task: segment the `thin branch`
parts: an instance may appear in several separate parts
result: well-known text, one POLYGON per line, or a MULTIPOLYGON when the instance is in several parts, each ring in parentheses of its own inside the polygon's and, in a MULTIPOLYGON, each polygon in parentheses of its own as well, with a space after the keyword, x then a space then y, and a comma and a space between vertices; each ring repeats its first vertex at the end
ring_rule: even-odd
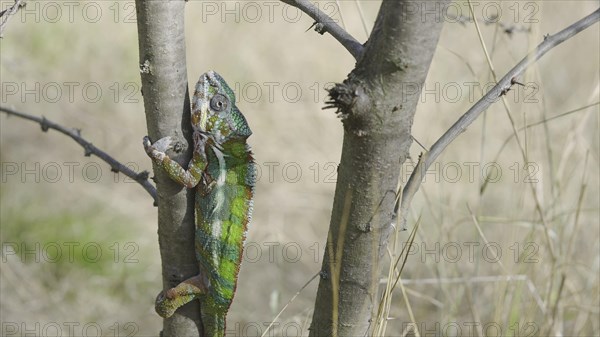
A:
POLYGON ((600 8, 598 10, 578 21, 554 35, 546 35, 543 42, 531 53, 524 58, 513 68, 485 95, 477 102, 453 125, 441 136, 431 148, 429 152, 423 154, 404 188, 402 194, 402 199, 400 203, 396 205, 396 216, 398 216, 398 210, 401 217, 400 224, 405 229, 406 222, 406 218, 412 199, 422 183, 422 180, 427 170, 452 141, 458 137, 478 116, 503 95, 505 95, 516 82, 516 78, 522 74, 528 67, 534 63, 550 50, 600 20, 600 8))
MULTIPOLYGON (((522 25, 518 26, 514 24, 507 24, 500 21, 498 15, 495 15, 485 16, 482 18, 477 20, 482 21, 486 25, 497 25, 502 31, 504 33, 510 37, 512 37, 514 33, 530 33, 532 28, 522 25)), ((450 13, 446 13, 448 20, 453 20, 459 23, 464 26, 468 23, 475 21, 476 19, 475 17, 466 16, 461 14, 457 15, 450 13)))
POLYGON ((26 5, 25 1, 21 0, 15 0, 15 3, 9 8, 1 12, 0 13, 0 37, 1 39, 2 35, 3 32, 6 27, 8 21, 11 16, 17 13, 18 10, 26 5))
POLYGON ((299 9, 314 19, 316 23, 315 28, 316 31, 321 34, 328 32, 345 47, 356 60, 358 60, 364 51, 364 46, 340 26, 330 17, 316 6, 307 0, 280 0, 283 2, 299 9))
POLYGON ((149 173, 145 171, 138 173, 132 170, 109 155, 96 147, 91 143, 81 137, 80 130, 66 128, 43 117, 39 117, 20 112, 6 107, 0 106, 0 110, 10 116, 15 116, 39 123, 43 131, 45 132, 49 129, 53 129, 70 137, 84 148, 86 157, 94 155, 106 162, 111 166, 111 171, 116 173, 121 172, 138 183, 151 195, 156 205, 157 201, 156 188, 148 181, 149 173))

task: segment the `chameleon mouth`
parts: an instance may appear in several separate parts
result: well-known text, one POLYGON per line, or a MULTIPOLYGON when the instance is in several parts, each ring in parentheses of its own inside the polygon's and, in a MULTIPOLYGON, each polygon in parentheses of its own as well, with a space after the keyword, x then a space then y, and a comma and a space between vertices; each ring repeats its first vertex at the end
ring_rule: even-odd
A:
POLYGON ((207 91, 209 86, 210 86, 209 79, 207 73, 203 73, 200 77, 195 87, 194 98, 195 101, 205 100, 206 99, 208 95, 207 91))

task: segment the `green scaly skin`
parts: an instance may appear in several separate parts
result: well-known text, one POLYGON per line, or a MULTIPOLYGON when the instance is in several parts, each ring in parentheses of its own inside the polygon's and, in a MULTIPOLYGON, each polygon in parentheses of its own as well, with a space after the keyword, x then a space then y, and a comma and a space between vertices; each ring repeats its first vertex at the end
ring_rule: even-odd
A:
POLYGON ((181 306, 197 298, 201 305, 201 315, 205 337, 225 336, 225 319, 235 292, 247 226, 251 216, 256 170, 251 151, 246 141, 251 132, 246 120, 235 104, 235 95, 220 75, 210 70, 201 76, 196 86, 192 104, 192 120, 194 147, 193 156, 186 170, 164 153, 173 146, 170 136, 163 138, 152 144, 146 136, 143 143, 146 151, 156 164, 164 169, 173 180, 189 188, 196 188, 195 199, 195 248, 200 274, 184 281, 175 287, 162 292, 158 295, 155 306, 157 313, 163 317, 169 317, 181 306))

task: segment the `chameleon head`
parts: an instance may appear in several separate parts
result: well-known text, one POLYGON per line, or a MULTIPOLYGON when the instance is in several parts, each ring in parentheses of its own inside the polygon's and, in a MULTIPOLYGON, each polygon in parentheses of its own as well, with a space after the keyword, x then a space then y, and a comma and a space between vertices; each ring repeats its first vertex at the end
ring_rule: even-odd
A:
POLYGON ((217 73, 213 71, 209 71, 201 75, 196 87, 192 101, 192 114, 191 118, 194 131, 206 134, 213 138, 215 142, 221 144, 231 139, 240 138, 246 138, 251 135, 251 131, 244 117, 235 104, 235 97, 234 93, 221 76, 217 73))

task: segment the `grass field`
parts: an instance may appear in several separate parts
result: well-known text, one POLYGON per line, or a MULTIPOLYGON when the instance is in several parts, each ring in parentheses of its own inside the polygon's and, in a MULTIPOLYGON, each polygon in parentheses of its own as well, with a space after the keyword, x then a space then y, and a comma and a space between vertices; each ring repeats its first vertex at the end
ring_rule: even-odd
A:
MULTIPOLYGON (((420 225, 400 284, 394 291, 385 336, 399 336, 415 325, 421 335, 501 336, 595 336, 600 334, 600 257, 599 28, 597 24, 549 52, 520 81, 527 84, 508 93, 508 111, 499 101, 451 145, 429 172, 411 207, 410 229, 420 216, 420 225), (519 147, 512 128, 518 129, 519 147)), ((189 1, 186 6, 187 58, 190 87, 205 70, 216 69, 232 86, 254 133, 250 139, 260 170, 253 220, 236 296, 228 318, 229 335, 259 336, 293 295, 320 269, 327 233, 343 133, 341 123, 330 110, 321 111, 329 84, 342 81, 354 66, 354 59, 330 36, 305 31, 313 21, 278 2, 189 1)), ((0 269, 0 335, 73 335, 113 335, 157 336, 163 322, 153 311, 153 300, 162 287, 155 209, 149 196, 135 183, 115 173, 96 157, 83 157, 83 150, 71 140, 55 132, 42 133, 38 125, 0 113, 0 231, 2 246, 0 269)), ((137 170, 152 170, 140 142, 147 133, 140 86, 134 2, 75 2, 29 1, 25 11, 11 19, 0 42, 1 104, 78 129, 86 139, 137 170)), ((413 136, 427 148, 481 96, 493 79, 473 23, 461 24, 448 15, 414 121, 413 136)), ((554 33, 598 8, 598 1, 479 2, 474 11, 480 20, 498 12, 498 24, 481 24, 481 34, 500 77, 548 35, 554 33), (504 33, 503 28, 514 27, 513 34, 504 33)), ((305 288, 276 321, 273 335, 307 335, 317 286, 316 279, 305 288)), ((318 6, 336 18, 362 43, 367 36, 356 1, 321 1, 318 6)), ((372 27, 380 1, 359 1, 366 27, 372 27)), ((409 237, 404 231, 391 246, 399 253, 409 237)), ((455 2, 452 9, 468 16, 466 2, 455 2)), ((410 150, 413 162, 424 150, 415 142, 410 150)), ((399 177, 405 182, 412 167, 408 162, 399 177)), ((382 270, 382 290, 389 271, 382 270)), ((1 0, 1 10, 13 3, 1 0)))

